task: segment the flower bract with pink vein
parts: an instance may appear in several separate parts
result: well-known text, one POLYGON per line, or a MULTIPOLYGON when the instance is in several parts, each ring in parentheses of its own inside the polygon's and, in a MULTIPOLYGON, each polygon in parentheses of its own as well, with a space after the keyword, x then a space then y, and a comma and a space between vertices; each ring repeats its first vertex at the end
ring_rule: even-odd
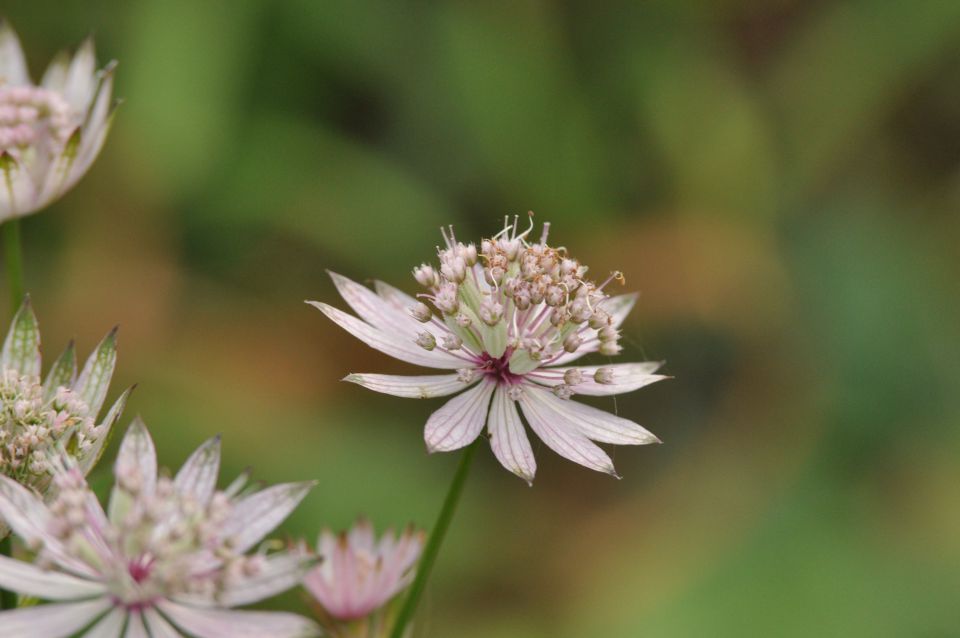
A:
POLYGON ((216 489, 220 456, 219 438, 212 439, 196 450, 172 479, 158 472, 154 444, 145 426, 138 420, 131 425, 122 442, 115 466, 115 480, 106 511, 101 507, 76 464, 68 455, 58 457, 54 478, 58 494, 49 504, 18 482, 0 475, 0 515, 36 557, 33 564, 0 555, 0 587, 51 602, 0 612, 3 635, 60 638, 86 631, 83 637, 172 638, 183 636, 206 638, 301 637, 318 635, 314 622, 295 614, 232 609, 272 596, 297 585, 315 561, 296 552, 249 551, 290 514, 312 486, 311 482, 283 484, 258 490, 245 490, 245 476, 223 490, 216 489))
POLYGON ((638 445, 660 442, 656 436, 632 421, 576 401, 573 396, 608 396, 633 391, 667 377, 657 374, 660 362, 572 365, 590 352, 609 357, 620 353, 620 327, 636 301, 636 295, 608 295, 608 286, 623 275, 615 272, 599 284, 587 277, 587 268, 562 249, 547 245, 549 224, 545 224, 538 242, 530 239, 533 224, 521 233, 516 218, 499 233, 477 245, 457 242, 452 228, 443 232, 445 245, 438 249, 439 267, 424 264, 414 270, 414 278, 427 291, 414 298, 378 280, 373 291, 338 274, 330 273, 339 292, 358 317, 321 302, 310 302, 337 324, 375 349, 412 364, 445 370, 446 374, 411 376, 353 373, 345 379, 378 392, 409 398, 428 398, 459 394, 430 416, 424 429, 428 451, 451 451, 468 445, 486 430, 494 454, 505 468, 532 483, 537 464, 521 418, 545 444, 559 454, 586 467, 617 476, 609 455, 595 443, 638 445))

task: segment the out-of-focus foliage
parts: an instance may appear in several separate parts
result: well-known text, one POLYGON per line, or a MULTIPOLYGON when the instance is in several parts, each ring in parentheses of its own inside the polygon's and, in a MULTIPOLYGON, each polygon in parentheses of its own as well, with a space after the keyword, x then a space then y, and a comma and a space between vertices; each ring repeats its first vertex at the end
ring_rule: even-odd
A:
POLYGON ((324 269, 414 288, 408 269, 433 254, 439 223, 454 223, 462 237, 493 233, 502 215, 530 210, 554 222, 554 237, 598 270, 622 269, 643 298, 624 332, 633 340, 624 357, 665 359, 677 379, 617 400, 617 411, 650 426, 666 443, 656 448, 614 450, 623 481, 590 473, 539 449, 540 472, 531 490, 484 457, 478 464, 427 599, 418 635, 467 638, 782 636, 954 636, 960 632, 956 610, 960 579, 960 272, 960 3, 939 1, 511 2, 398 3, 381 0, 154 0, 67 2, 13 0, 5 5, 34 63, 94 31, 101 58, 119 57, 117 126, 92 173, 52 211, 25 220, 28 282, 54 351, 75 334, 87 349, 110 324, 121 323, 119 386, 140 382, 128 411, 148 418, 167 464, 174 467, 204 438, 223 431, 225 463, 272 481, 317 477, 321 483, 287 528, 306 535, 366 513, 380 526, 431 523, 456 460, 454 455, 426 456, 420 426, 440 401, 403 401, 337 382, 348 372, 407 370, 348 337, 300 300, 336 298, 324 269))

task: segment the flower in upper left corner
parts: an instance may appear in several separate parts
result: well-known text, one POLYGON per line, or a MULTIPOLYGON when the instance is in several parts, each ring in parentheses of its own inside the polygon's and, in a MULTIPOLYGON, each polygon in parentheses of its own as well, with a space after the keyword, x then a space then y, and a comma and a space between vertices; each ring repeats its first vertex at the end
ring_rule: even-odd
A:
POLYGON ((59 198, 83 176, 99 154, 110 127, 112 107, 113 62, 97 72, 93 40, 87 39, 73 57, 61 52, 49 65, 39 85, 33 85, 18 37, 6 21, 0 20, 0 182, 0 221, 34 213, 59 198))
MULTIPOLYGON (((53 475, 52 459, 63 450, 75 459, 79 470, 86 475, 101 456, 112 429, 121 414, 130 390, 123 392, 99 424, 97 419, 105 400, 116 363, 116 330, 112 331, 104 338, 79 372, 74 348, 71 343, 41 382, 41 344, 38 323, 28 298, 15 316, 0 353, 0 473, 44 495, 50 491, 53 475)), ((9 531, 0 519, 0 539, 9 531)))

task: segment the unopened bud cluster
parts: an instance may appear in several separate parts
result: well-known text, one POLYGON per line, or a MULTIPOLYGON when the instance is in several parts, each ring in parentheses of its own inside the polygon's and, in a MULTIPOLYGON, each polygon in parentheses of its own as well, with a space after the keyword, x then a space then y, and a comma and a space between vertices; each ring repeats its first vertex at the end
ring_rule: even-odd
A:
POLYGON ((24 86, 0 86, 0 152, 9 153, 15 160, 20 161, 26 152, 39 150, 53 153, 59 151, 69 138, 77 123, 71 113, 70 106, 60 94, 40 87, 24 86))
POLYGON ((79 560, 90 563, 103 574, 118 598, 129 605, 179 594, 194 594, 210 598, 237 581, 257 574, 264 566, 264 556, 256 554, 247 556, 234 552, 229 538, 223 537, 222 528, 232 510, 229 496, 221 491, 215 492, 207 502, 201 502, 192 494, 177 489, 170 477, 160 476, 154 486, 146 486, 141 467, 119 464, 116 469, 117 484, 111 502, 121 504, 110 512, 110 528, 100 529, 106 548, 91 543, 89 531, 92 524, 100 524, 89 520, 91 494, 79 470, 75 468, 56 473, 57 496, 50 506, 49 530, 79 560), (206 572, 197 569, 197 559, 203 556, 211 561, 211 569, 206 572))
MULTIPOLYGON (((599 285, 586 277, 587 267, 568 255, 565 249, 547 245, 548 223, 538 242, 527 241, 533 226, 518 234, 515 217, 499 234, 476 245, 457 242, 451 229, 443 231, 446 246, 438 249, 439 269, 426 263, 413 270, 414 279, 428 291, 419 296, 432 304, 420 303, 411 310, 412 315, 430 329, 419 333, 415 342, 424 349, 462 350, 468 358, 491 360, 487 371, 499 372, 496 362, 509 363, 510 374, 520 375, 587 347, 609 357, 620 352, 619 333, 612 317, 604 308, 606 284, 615 279, 622 281, 622 275, 616 272, 599 285)), ((572 377, 554 392, 567 398, 580 380, 572 377)))
POLYGON ((20 482, 41 490, 50 482, 50 458, 60 441, 81 456, 94 444, 101 434, 101 428, 96 425, 87 405, 78 394, 65 387, 58 387, 50 398, 45 401, 43 388, 38 377, 24 376, 15 370, 9 369, 0 373, 0 472, 20 482))

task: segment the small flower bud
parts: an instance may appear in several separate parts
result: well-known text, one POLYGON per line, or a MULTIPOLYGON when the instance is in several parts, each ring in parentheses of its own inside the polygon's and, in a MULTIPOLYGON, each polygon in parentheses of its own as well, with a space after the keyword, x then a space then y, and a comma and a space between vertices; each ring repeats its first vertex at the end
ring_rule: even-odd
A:
POLYGON ((560 286, 554 285, 550 285, 547 289, 544 299, 548 306, 554 307, 561 305, 565 300, 565 291, 560 286))
POLYGON ((523 388, 519 385, 512 385, 507 391, 507 397, 514 401, 519 401, 523 396, 523 388))
POLYGON ((415 341, 418 345, 426 350, 431 351, 436 347, 436 339, 431 333, 427 332, 420 332, 415 341))
POLYGON ((552 388, 553 393, 558 397, 565 400, 570 399, 574 392, 570 386, 566 384, 558 384, 552 388))
POLYGON ((413 317, 418 321, 422 323, 429 322, 432 317, 432 313, 430 309, 426 304, 419 303, 410 310, 413 317))
POLYGON ((565 371, 564 376, 564 383, 570 386, 574 386, 579 384, 583 381, 583 376, 582 371, 576 368, 572 368, 565 371))
POLYGON ((443 348, 447 350, 456 350, 460 348, 463 344, 462 340, 457 336, 453 334, 447 334, 442 336, 442 340, 443 348))
POLYGON ((459 310, 458 289, 457 284, 449 283, 444 283, 439 289, 433 299, 434 305, 445 314, 450 315, 455 313, 459 310))
POLYGON ((477 247, 472 243, 462 246, 461 245, 460 254, 467 266, 472 266, 477 263, 478 259, 477 247))
POLYGON ((472 383, 477 377, 478 373, 475 368, 463 368, 457 370, 457 377, 459 381, 465 384, 472 383))
POLYGON ((583 298, 576 298, 569 306, 570 320, 575 323, 579 324, 588 320, 592 314, 590 307, 583 298))
POLYGON ((456 315, 455 320, 458 326, 465 329, 469 328, 472 324, 471 318, 464 313, 461 312, 456 315))
POLYGON ((485 281, 492 286, 499 286, 501 283, 506 273, 504 269, 498 266, 494 266, 484 270, 485 281))
POLYGON ((588 325, 595 330, 599 330, 610 325, 610 315, 601 309, 596 309, 590 317, 589 320, 588 325))
POLYGON ((601 367, 596 370, 594 374, 594 381, 599 384, 614 384, 614 369, 607 367, 601 367))
POLYGON ((496 325, 501 319, 503 315, 503 306, 499 302, 489 299, 485 299, 481 304, 479 311, 480 319, 490 326, 496 325))
POLYGON ((604 341, 599 344, 598 352, 605 356, 613 356, 621 352, 622 348, 616 341, 604 341))
POLYGON ((463 258, 459 257, 454 257, 441 266, 441 273, 446 280, 456 283, 461 283, 466 279, 467 267, 463 258))
POLYGON ((422 264, 421 266, 414 269, 413 271, 414 277, 418 283, 426 288, 435 288, 439 283, 439 277, 433 267, 427 264, 422 264))
POLYGON ((578 348, 582 345, 582 340, 580 336, 575 332, 574 332, 567 336, 563 343, 563 347, 566 352, 571 353, 576 352, 578 348))
POLYGON ((606 325, 598 331, 598 338, 603 342, 616 341, 619 337, 619 331, 610 325, 606 325))

